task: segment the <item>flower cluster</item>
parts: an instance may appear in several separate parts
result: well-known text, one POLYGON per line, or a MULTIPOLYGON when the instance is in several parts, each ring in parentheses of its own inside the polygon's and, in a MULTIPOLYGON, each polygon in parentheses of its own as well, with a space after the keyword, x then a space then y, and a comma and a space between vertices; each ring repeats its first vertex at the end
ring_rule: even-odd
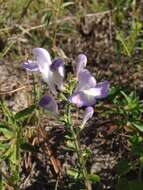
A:
MULTIPOLYGON (((83 119, 82 126, 84 126, 87 121, 88 120, 93 116, 94 110, 92 106, 95 104, 98 99, 100 99, 104 98, 108 95, 109 91, 109 82, 107 81, 103 81, 98 83, 89 70, 86 69, 87 61, 87 57, 83 54, 79 54, 77 58, 74 62, 73 64, 73 68, 77 81, 77 85, 73 93, 68 99, 69 102, 76 105, 78 107, 85 107, 85 111, 83 119)), ((23 67, 31 71, 39 71, 41 74, 43 79, 48 85, 51 92, 55 95, 57 94, 56 87, 60 90, 64 90, 64 85, 63 83, 65 71, 64 73, 64 63, 62 59, 61 58, 57 58, 52 61, 50 55, 48 51, 42 48, 34 48, 33 51, 34 58, 33 60, 29 60, 24 63, 23 62, 23 67)), ((49 96, 46 95, 40 100, 39 105, 54 113, 58 113, 58 106, 56 102, 53 97, 49 96)))

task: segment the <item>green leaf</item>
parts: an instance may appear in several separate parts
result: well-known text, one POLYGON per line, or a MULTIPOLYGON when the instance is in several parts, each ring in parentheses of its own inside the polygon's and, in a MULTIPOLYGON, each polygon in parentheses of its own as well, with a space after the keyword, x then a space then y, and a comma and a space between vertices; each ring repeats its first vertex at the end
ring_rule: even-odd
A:
POLYGON ((88 177, 88 179, 94 183, 100 182, 100 177, 98 175, 94 174, 89 174, 88 177))
POLYGON ((4 144, 0 143, 0 150, 4 150, 8 148, 10 146, 8 144, 4 144))
POLYGON ((74 168, 71 168, 67 170, 67 174, 75 179, 77 179, 80 175, 79 171, 78 170, 74 168))
POLYGON ((10 148, 11 150, 10 157, 9 157, 11 162, 12 162, 13 165, 14 163, 15 167, 18 163, 17 156, 17 148, 16 144, 12 144, 10 148))
POLYGON ((141 132, 143 132, 143 123, 139 121, 135 121, 137 122, 132 122, 132 125, 136 128, 141 132))
POLYGON ((36 106, 37 105, 31 105, 31 106, 15 114, 15 119, 17 120, 22 118, 27 117, 35 110, 36 106))
POLYGON ((116 34, 116 38, 122 45, 127 56, 130 57, 131 57, 131 53, 128 46, 124 35, 123 32, 119 31, 117 31, 116 34))
POLYGON ((119 161, 119 162, 116 169, 117 169, 117 172, 119 176, 122 176, 126 174, 130 171, 130 166, 131 168, 130 162, 127 160, 123 160, 119 161))
POLYGON ((13 123, 13 114, 10 110, 7 103, 5 101, 0 104, 0 105, 3 113, 6 118, 7 118, 8 122, 9 123, 13 123))
POLYGON ((67 97, 62 93, 59 94, 59 99, 63 101, 67 101, 67 97))
POLYGON ((73 140, 74 138, 68 135, 65 135, 64 137, 69 140, 73 140))
POLYGON ((4 126, 0 126, 0 133, 2 133, 7 139, 11 139, 13 136, 13 132, 8 128, 4 126))
POLYGON ((74 151, 76 148, 74 142, 70 140, 69 139, 66 143, 67 147, 71 150, 74 151))
POLYGON ((126 96, 128 95, 124 93, 126 92, 121 91, 122 96, 123 95, 127 102, 130 102, 130 97, 128 96, 126 96))
POLYGON ((3 156, 7 157, 11 157, 10 156, 12 152, 11 148, 10 148, 5 151, 5 155, 3 156))
POLYGON ((47 26, 48 26, 50 22, 53 15, 52 10, 48 10, 45 14, 44 18, 44 22, 46 25, 47 26))
POLYGON ((92 152, 90 148, 86 148, 83 152, 83 157, 87 158, 91 156, 92 154, 92 152))
POLYGON ((11 180, 16 183, 14 184, 17 184, 19 182, 20 178, 20 174, 19 170, 16 169, 18 168, 14 168, 11 180))

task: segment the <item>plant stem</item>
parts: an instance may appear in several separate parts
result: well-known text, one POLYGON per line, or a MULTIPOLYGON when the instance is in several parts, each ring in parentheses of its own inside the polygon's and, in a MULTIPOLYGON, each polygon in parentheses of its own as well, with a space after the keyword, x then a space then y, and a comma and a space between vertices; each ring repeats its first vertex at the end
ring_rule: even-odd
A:
POLYGON ((88 190, 92 190, 91 183, 88 178, 87 168, 86 170, 84 159, 80 146, 79 133, 76 133, 72 124, 71 117, 71 107, 69 103, 67 106, 67 115, 68 123, 67 121, 68 126, 70 129, 71 133, 73 137, 74 145, 75 143, 76 152, 77 154, 80 167, 80 168, 82 171, 82 172, 84 179, 85 186, 88 190))

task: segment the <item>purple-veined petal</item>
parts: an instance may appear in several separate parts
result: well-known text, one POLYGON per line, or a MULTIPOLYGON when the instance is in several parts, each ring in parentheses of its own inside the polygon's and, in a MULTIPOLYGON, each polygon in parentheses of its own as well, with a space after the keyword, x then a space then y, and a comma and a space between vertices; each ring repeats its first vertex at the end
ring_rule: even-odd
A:
POLYGON ((74 104, 75 104, 79 107, 86 106, 91 106, 95 104, 97 99, 101 99, 106 97, 109 93, 109 83, 108 81, 104 81, 99 83, 94 88, 90 88, 86 90, 75 92, 69 97, 69 101, 74 104))
POLYGON ((58 58, 54 59, 50 67, 51 71, 59 73, 60 76, 61 74, 61 77, 64 77, 64 63, 62 59, 61 58, 58 58))
POLYGON ((73 69, 75 73, 76 77, 78 77, 79 72, 83 70, 81 69, 84 69, 85 68, 87 63, 87 59, 86 55, 82 54, 79 54, 75 61, 74 61, 73 65, 73 69))
POLYGON ((53 97, 45 95, 46 96, 43 96, 39 102, 39 106, 43 107, 45 109, 50 112, 52 112, 56 114, 58 113, 58 106, 56 102, 53 97))
POLYGON ((70 96, 68 100, 69 100, 70 103, 76 104, 77 107, 90 106, 94 105, 96 102, 96 100, 94 96, 90 96, 84 93, 84 91, 82 91, 78 92, 72 93, 74 94, 70 96))
POLYGON ((78 76, 78 83, 76 88, 75 91, 76 92, 89 89, 90 88, 92 88, 96 86, 96 80, 87 69, 83 69, 82 72, 81 70, 78 76))
POLYGON ((52 62, 51 63, 51 58, 49 53, 46 49, 42 48, 34 48, 33 51, 34 57, 36 61, 38 66, 39 66, 39 69, 42 74, 43 78, 47 78, 48 76, 48 75, 50 68, 49 68, 52 62))
POLYGON ((83 128, 89 119, 93 116, 94 112, 94 111, 93 107, 90 106, 86 108, 84 114, 81 126, 80 127, 82 130, 83 128))
POLYGON ((37 64, 36 65, 36 61, 28 60, 28 61, 23 63, 23 68, 24 68, 30 71, 39 71, 39 68, 37 64))
POLYGON ((97 82, 96 88, 100 88, 101 90, 101 95, 98 97, 96 98, 100 98, 99 99, 107 97, 109 93, 109 81, 106 80, 98 83, 97 82))
POLYGON ((104 81, 99 83, 96 85, 96 87, 88 89, 89 90, 85 90, 83 91, 85 95, 89 97, 89 98, 92 97, 96 98, 97 99, 101 99, 106 97, 107 95, 108 97, 109 91, 109 82, 108 81, 104 81))

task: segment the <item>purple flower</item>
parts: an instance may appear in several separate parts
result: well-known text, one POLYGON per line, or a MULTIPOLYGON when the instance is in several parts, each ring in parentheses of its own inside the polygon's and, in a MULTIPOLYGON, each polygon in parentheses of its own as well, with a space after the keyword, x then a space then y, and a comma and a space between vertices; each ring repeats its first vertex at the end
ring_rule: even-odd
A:
POLYGON ((91 106, 95 104, 97 99, 100 99, 105 97, 108 95, 109 87, 109 83, 108 81, 104 81, 99 83, 96 82, 96 80, 87 69, 85 69, 87 61, 87 57, 83 54, 81 54, 77 57, 77 61, 74 63, 75 69, 77 76, 78 81, 77 86, 74 91, 72 95, 69 98, 69 102, 70 102, 77 105, 79 107, 87 106, 91 106))
POLYGON ((79 74, 81 70, 85 68, 87 63, 87 59, 86 55, 82 54, 79 54, 75 61, 73 63, 73 67, 76 77, 78 77, 78 73, 79 74))
POLYGON ((80 127, 82 130, 88 120, 93 116, 94 110, 92 106, 95 104, 97 99, 101 99, 106 97, 108 95, 109 87, 109 83, 108 81, 104 81, 99 83, 96 82, 96 80, 86 68, 85 70, 86 62, 87 64, 87 59, 85 55, 84 54, 80 54, 77 59, 77 62, 74 62, 78 65, 75 66, 76 75, 78 80, 77 86, 74 91, 72 95, 68 98, 69 102, 75 104, 79 107, 86 107, 85 110, 81 126, 80 127))
POLYGON ((43 107, 45 109, 50 112, 55 113, 53 114, 58 114, 58 106, 56 102, 53 97, 45 95, 46 96, 43 96, 39 102, 39 106, 43 107))
POLYGON ((34 71, 39 71, 41 74, 43 79, 47 84, 48 82, 49 87, 53 94, 57 94, 56 87, 60 90, 64 89, 63 88, 64 70, 64 63, 61 58, 59 58, 55 59, 52 63, 51 58, 49 53, 46 49, 42 48, 34 48, 33 51, 34 59, 32 60, 26 61, 28 62, 23 63, 23 67, 27 69, 27 70, 34 71))
POLYGON ((84 54, 80 54, 77 58, 73 65, 74 71, 76 75, 78 83, 73 93, 68 99, 70 103, 76 104, 76 106, 81 107, 86 107, 81 126, 80 127, 82 130, 88 120, 93 116, 94 110, 92 106, 96 103, 97 99, 101 99, 106 97, 108 95, 109 91, 109 83, 108 81, 104 81, 99 83, 97 83, 95 78, 92 75, 87 69, 85 69, 87 62, 87 58, 84 54))
POLYGON ((69 98, 69 101, 74 104, 75 104, 79 107, 88 106, 93 106, 96 102, 97 99, 101 99, 106 97, 107 96, 109 92, 108 93, 109 89, 109 83, 108 81, 105 81, 101 82, 96 84, 98 85, 94 85, 96 86, 88 89, 85 89, 74 92, 69 98))
POLYGON ((39 68, 37 64, 36 63, 36 62, 29 60, 27 62, 23 63, 23 68, 24 68, 31 71, 39 71, 39 68))

